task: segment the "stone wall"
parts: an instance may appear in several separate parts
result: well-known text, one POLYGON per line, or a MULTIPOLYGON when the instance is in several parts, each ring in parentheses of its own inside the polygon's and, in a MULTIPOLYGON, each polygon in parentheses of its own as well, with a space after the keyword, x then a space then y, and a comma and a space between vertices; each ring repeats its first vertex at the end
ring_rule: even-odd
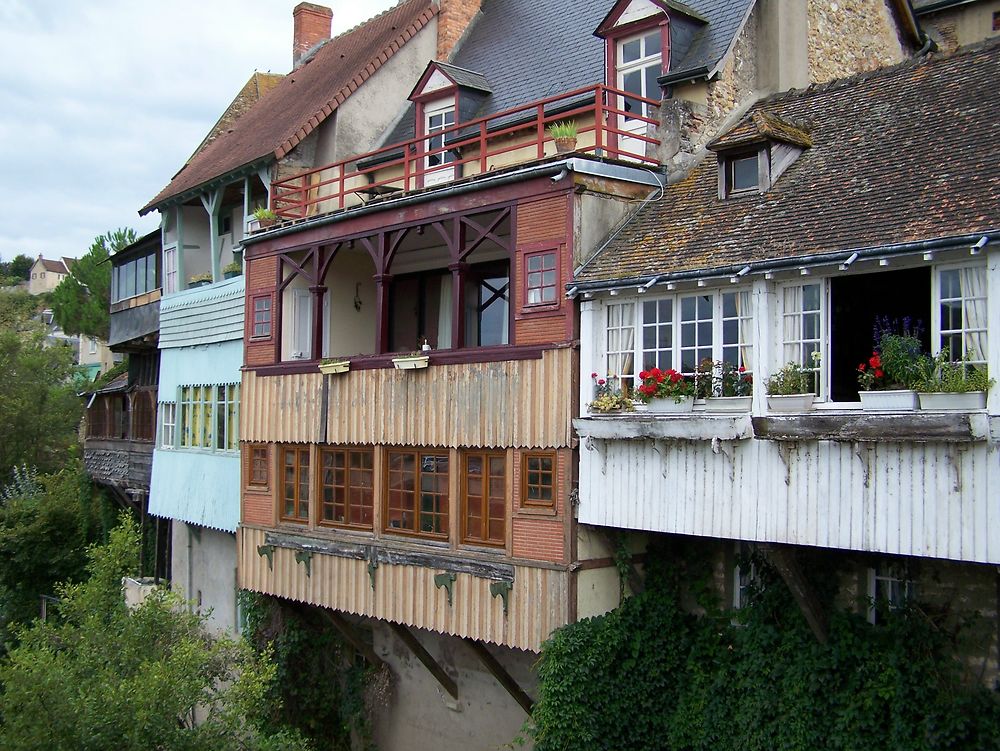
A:
POLYGON ((809 74, 811 82, 823 82, 894 64, 903 60, 906 54, 898 35, 894 16, 883 0, 808 0, 809 40, 808 44, 809 74))

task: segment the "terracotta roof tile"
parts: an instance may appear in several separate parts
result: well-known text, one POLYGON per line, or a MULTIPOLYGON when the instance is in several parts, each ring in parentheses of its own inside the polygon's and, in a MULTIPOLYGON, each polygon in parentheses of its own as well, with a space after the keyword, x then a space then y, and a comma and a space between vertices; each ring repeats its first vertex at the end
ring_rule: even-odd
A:
POLYGON ((753 110, 789 123, 809 122, 813 143, 765 193, 719 200, 716 156, 710 153, 684 180, 667 187, 662 198, 639 210, 607 247, 584 265, 576 279, 582 283, 647 278, 654 275, 699 270, 725 270, 750 263, 979 233, 1000 228, 1000 100, 995 89, 1000 66, 1000 44, 995 41, 946 56, 934 55, 852 78, 773 97, 758 104, 753 110))
POLYGON ((306 136, 345 99, 352 85, 360 85, 370 74, 367 69, 376 70, 389 50, 399 50, 404 40, 426 25, 437 13, 437 6, 429 0, 403 0, 398 5, 323 44, 310 60, 284 77, 273 89, 225 132, 196 154, 161 192, 139 211, 144 214, 168 200, 265 157, 281 158, 306 136))

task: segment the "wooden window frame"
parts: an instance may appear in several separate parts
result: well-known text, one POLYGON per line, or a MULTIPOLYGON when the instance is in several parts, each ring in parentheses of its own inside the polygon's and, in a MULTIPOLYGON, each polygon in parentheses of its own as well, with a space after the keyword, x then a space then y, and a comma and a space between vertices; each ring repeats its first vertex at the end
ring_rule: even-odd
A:
POLYGON ((506 543, 510 505, 510 498, 507 459, 505 452, 491 451, 461 451, 460 503, 461 525, 461 541, 465 544, 503 548, 506 543), (471 458, 479 458, 487 469, 491 459, 499 459, 503 466, 503 477, 504 515, 500 521, 501 529, 500 540, 493 540, 490 535, 492 517, 489 513, 489 506, 492 488, 492 476, 487 470, 482 474, 483 490, 480 496, 483 508, 479 522, 480 526, 479 537, 470 537, 468 507, 468 484, 470 477, 468 463, 471 458))
POLYGON ((317 526, 369 531, 374 530, 376 495, 376 468, 374 447, 322 446, 317 453, 316 470, 317 526), (341 453, 344 458, 345 482, 343 486, 337 485, 328 486, 324 481, 324 457, 341 453), (328 503, 325 499, 326 487, 343 488, 345 495, 343 503, 345 521, 325 520, 325 506, 337 506, 335 501, 328 503), (366 524, 351 523, 352 511, 357 505, 351 502, 354 491, 368 491, 369 497, 371 520, 366 524), (369 486, 352 484, 352 474, 356 471, 366 473, 369 479, 369 486), (351 462, 352 458, 364 454, 368 461, 368 468, 354 469, 351 462))
POLYGON ((247 445, 247 487, 257 490, 267 490, 270 486, 270 455, 268 443, 253 443, 247 445), (258 452, 263 452, 263 478, 261 479, 257 473, 258 466, 257 457, 258 452))
POLYGON ((558 484, 558 454, 554 451, 532 451, 522 453, 521 457, 520 488, 520 506, 527 509, 555 510, 558 484), (549 488, 551 495, 551 500, 538 500, 529 498, 529 485, 528 476, 530 471, 544 472, 544 470, 530 470, 529 462, 534 459, 549 459, 551 463, 551 482, 547 485, 539 483, 538 488, 549 488))
POLYGON ((411 449, 396 447, 387 447, 384 451, 384 463, 382 478, 384 483, 381 495, 382 511, 382 532, 430 540, 447 541, 450 537, 450 493, 451 457, 448 449, 411 449), (445 494, 428 494, 441 497, 440 512, 429 512, 441 518, 441 527, 445 531, 440 533, 421 531, 419 525, 421 513, 418 506, 420 497, 423 493, 419 490, 424 472, 422 466, 424 458, 445 458, 448 468, 445 474, 445 494), (404 492, 411 492, 413 499, 413 525, 404 527, 390 526, 390 497, 392 490, 390 479, 393 472, 392 465, 392 457, 396 454, 409 454, 415 457, 413 476, 413 490, 404 492))
POLYGON ((312 464, 311 449, 307 446, 284 444, 279 449, 281 475, 279 489, 277 495, 279 507, 279 521, 302 526, 309 526, 312 515, 311 468, 312 464), (285 480, 286 460, 285 454, 290 451, 295 453, 295 458, 293 467, 294 474, 293 483, 294 491, 292 501, 294 508, 294 516, 289 516, 285 512, 287 497, 285 493, 286 484, 285 480), (308 496, 304 499, 299 492, 302 486, 302 479, 304 471, 308 496), (306 506, 306 512, 304 517, 299 513, 304 500, 306 506), (301 459, 304 454, 307 458, 307 465, 303 466, 301 459))
POLYGON ((250 341, 261 342, 273 339, 274 325, 274 301, 272 293, 265 293, 263 294, 256 294, 251 296, 248 325, 249 329, 248 333, 250 341), (262 326, 266 325, 266 333, 256 334, 258 324, 257 319, 257 302, 267 300, 267 320, 258 325, 262 326))
POLYGON ((524 252, 522 259, 522 311, 527 312, 542 310, 552 310, 558 308, 560 304, 560 297, 559 293, 561 276, 559 247, 545 247, 524 252), (532 258, 552 255, 554 262, 552 269, 555 273, 555 281, 553 285, 531 286, 529 282, 531 274, 542 274, 548 270, 544 266, 540 271, 529 272, 529 263, 532 258), (529 302, 530 293, 532 289, 544 290, 551 286, 555 295, 552 300, 535 302, 529 302))

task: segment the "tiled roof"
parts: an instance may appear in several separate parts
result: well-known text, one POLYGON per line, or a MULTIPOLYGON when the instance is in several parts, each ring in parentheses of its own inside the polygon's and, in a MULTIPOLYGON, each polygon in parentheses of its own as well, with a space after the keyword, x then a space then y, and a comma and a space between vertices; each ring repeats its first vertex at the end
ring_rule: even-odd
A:
POLYGON ((52 272, 62 274, 68 274, 68 269, 62 260, 57 260, 40 258, 43 268, 48 272, 52 272))
POLYGON ((1000 64, 1000 44, 996 41, 947 56, 933 55, 893 67, 766 99, 751 110, 789 122, 808 122, 813 142, 766 193, 719 200, 716 158, 710 153, 685 179, 666 188, 663 196, 643 207, 599 254, 586 263, 576 278, 583 283, 642 278, 677 272, 733 268, 746 264, 979 233, 1000 228, 1000 100, 995 89, 1000 64))
POLYGON ((776 115, 765 111, 755 111, 734 128, 709 144, 708 149, 715 151, 720 151, 740 145, 769 140, 782 142, 806 148, 812 146, 812 140, 809 134, 807 125, 786 122, 776 115))
POLYGON ((306 137, 402 46, 437 14, 437 6, 429 0, 403 0, 398 5, 324 44, 309 61, 283 78, 271 92, 234 123, 232 128, 209 144, 189 161, 165 188, 140 211, 142 215, 165 201, 266 157, 281 158, 306 137))
POLYGON ((284 76, 281 74, 263 73, 255 71, 192 155, 192 159, 209 144, 221 135, 229 131, 242 116, 267 93, 274 89, 284 76))
MULTIPOLYGON (((592 35, 611 7, 611 0, 483 0, 482 8, 450 62, 465 69, 479 72, 488 79, 492 93, 484 102, 476 116, 490 115, 524 104, 605 81, 604 40, 592 35)), ((673 61, 671 72, 689 78, 703 67, 711 68, 721 61, 748 13, 753 0, 686 0, 685 5, 709 21, 696 34, 683 58, 673 61)), ((392 144, 414 137, 413 106, 384 142, 392 144)))

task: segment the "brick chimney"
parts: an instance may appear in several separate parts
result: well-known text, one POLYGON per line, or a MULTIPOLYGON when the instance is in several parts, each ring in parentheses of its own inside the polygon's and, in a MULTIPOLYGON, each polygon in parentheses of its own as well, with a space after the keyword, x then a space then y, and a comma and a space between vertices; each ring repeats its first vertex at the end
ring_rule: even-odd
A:
POLYGON ((481 0, 439 0, 437 52, 436 59, 443 61, 447 61, 467 27, 480 10, 481 6, 481 0))
POLYGON ((331 35, 332 19, 332 10, 327 7, 307 2, 301 2, 293 10, 294 29, 293 34, 293 68, 298 66, 307 52, 320 43, 329 39, 331 35))

